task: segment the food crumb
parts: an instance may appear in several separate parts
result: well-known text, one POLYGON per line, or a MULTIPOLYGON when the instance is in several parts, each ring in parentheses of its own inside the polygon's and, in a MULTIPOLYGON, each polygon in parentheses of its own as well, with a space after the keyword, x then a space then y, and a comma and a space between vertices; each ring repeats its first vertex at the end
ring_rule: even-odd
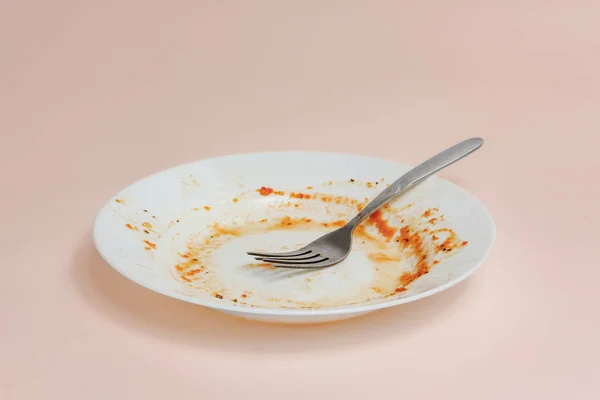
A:
POLYGON ((214 296, 215 297, 218 299, 223 299, 223 296, 217 293, 215 293, 214 296))
POLYGON ((238 198, 234 198, 232 201, 235 203, 236 203, 240 200, 238 198))
POLYGON ((268 188, 264 186, 258 190, 259 194, 263 196, 267 196, 273 193, 275 191, 271 188, 268 188))
POLYGON ((208 206, 204 206, 204 208, 206 211, 210 211, 211 209, 212 208, 208 206))

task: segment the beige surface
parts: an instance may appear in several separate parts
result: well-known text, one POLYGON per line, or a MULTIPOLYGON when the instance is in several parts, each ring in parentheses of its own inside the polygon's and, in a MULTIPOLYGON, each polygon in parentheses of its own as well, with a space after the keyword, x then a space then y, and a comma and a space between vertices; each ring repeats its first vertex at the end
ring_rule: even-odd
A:
POLYGON ((511 0, 507 1, 186 1, 10 1, 0 1, 0 240, 2 263, 0 271, 0 399, 160 399, 176 399, 361 398, 504 399, 512 398, 589 399, 600 397, 598 327, 599 279, 598 192, 600 112, 600 1, 511 0), (287 149, 311 149, 359 153, 414 163, 460 139, 480 135, 488 140, 482 151, 441 174, 468 189, 485 203, 498 225, 498 242, 485 266, 468 282, 435 297, 344 323, 297 328, 242 322, 146 291, 121 278, 97 257, 89 237, 93 218, 107 197, 137 178, 173 164, 235 152, 287 149))

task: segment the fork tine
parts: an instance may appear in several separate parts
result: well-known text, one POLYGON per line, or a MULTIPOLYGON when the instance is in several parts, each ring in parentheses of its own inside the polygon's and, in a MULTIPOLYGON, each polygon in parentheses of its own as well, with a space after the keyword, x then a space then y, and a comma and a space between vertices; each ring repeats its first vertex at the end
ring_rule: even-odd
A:
POLYGON ((298 256, 282 257, 255 257, 255 259, 260 261, 264 261, 265 258, 274 259, 280 259, 283 261, 298 261, 309 260, 314 259, 321 256, 321 254, 317 253, 312 253, 312 252, 307 254, 298 256))
POLYGON ((305 250, 302 249, 294 251, 281 253, 265 253, 251 252, 247 252, 247 254, 252 256, 259 257, 290 257, 301 256, 306 255, 312 252, 311 250, 305 250))
POLYGON ((273 258, 261 258, 260 262, 261 261, 268 263, 295 266, 312 264, 316 264, 329 260, 329 258, 323 257, 317 259, 303 260, 292 260, 273 258))
POLYGON ((275 267, 281 268, 298 269, 317 269, 327 267, 336 263, 326 258, 323 259, 320 259, 316 261, 310 262, 311 261, 305 262, 298 262, 275 260, 277 261, 269 261, 269 263, 275 267))

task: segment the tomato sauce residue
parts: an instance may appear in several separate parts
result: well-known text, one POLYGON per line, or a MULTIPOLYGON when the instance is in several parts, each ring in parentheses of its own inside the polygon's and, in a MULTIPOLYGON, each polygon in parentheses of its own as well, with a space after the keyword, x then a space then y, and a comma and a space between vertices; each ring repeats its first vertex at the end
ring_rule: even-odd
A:
MULTIPOLYGON (((287 194, 290 199, 303 200, 318 200, 326 203, 345 204, 354 205, 359 202, 346 196, 339 196, 322 194, 316 193, 312 194, 297 192, 292 192, 287 194)), ((271 188, 265 187, 264 186, 257 190, 260 195, 265 196, 273 195, 282 196, 286 196, 286 194, 284 191, 277 191, 271 188)), ((311 189, 313 187, 308 187, 311 189)))
POLYGON ((292 192, 290 195, 291 198, 300 199, 311 199, 312 197, 313 196, 309 194, 297 193, 292 192))
POLYGON ((128 229, 138 231, 138 228, 128 223, 128 224, 125 225, 128 229))
POLYGON ((205 266, 201 265, 199 259, 200 255, 200 251, 196 249, 192 246, 188 244, 187 249, 189 250, 184 253, 179 255, 181 259, 180 263, 175 266, 176 273, 181 277, 181 279, 187 282, 191 282, 197 279, 197 275, 205 271, 205 266))
POLYGON ((386 220, 382 219, 382 215, 381 210, 378 210, 369 216, 369 222, 375 225, 375 226, 381 235, 386 238, 386 241, 390 241, 395 234, 397 230, 389 226, 386 220))
MULTIPOLYGON (((436 207, 414 213, 403 213, 413 205, 411 203, 400 208, 393 208, 388 204, 370 215, 368 219, 354 230, 354 240, 362 246, 366 256, 371 262, 379 264, 375 268, 381 276, 388 276, 387 281, 380 281, 372 288, 378 295, 391 296, 408 290, 407 286, 420 277, 428 273, 432 267, 444 260, 446 254, 456 248, 466 246, 469 242, 460 240, 451 229, 444 228, 438 229, 437 222, 445 220, 436 207), (403 265, 398 263, 410 259, 413 266, 408 272, 403 265), (393 245, 385 244, 393 241, 393 245)), ((317 221, 307 218, 285 216, 278 218, 265 218, 254 221, 249 224, 233 221, 223 224, 216 223, 210 226, 211 234, 203 237, 200 243, 188 245, 187 251, 180 255, 179 263, 175 267, 175 271, 183 281, 190 283, 208 277, 203 272, 209 273, 206 267, 208 263, 203 245, 214 246, 214 239, 224 236, 240 236, 245 234, 285 229, 306 229, 331 230, 345 225, 348 221, 341 219, 324 221, 317 221)), ((359 200, 347 197, 320 193, 286 192, 263 186, 256 191, 262 196, 286 196, 286 201, 277 204, 291 209, 299 208, 303 201, 316 201, 348 205, 361 211, 369 199, 359 200)), ((266 262, 243 265, 244 268, 270 269, 276 268, 266 262)), ((147 249, 155 249, 156 245, 146 241, 147 249)), ((246 304, 241 300, 248 296, 244 292, 239 300, 241 304, 246 304)), ((338 218, 346 214, 340 212, 338 218)), ((205 206, 207 212, 211 207, 205 206)), ((143 227, 152 228, 149 224, 143 227)), ((306 190, 312 190, 310 185, 306 190)), ((239 198, 233 198, 234 203, 239 198)))
POLYGON ((206 211, 210 211, 211 209, 212 208, 208 206, 204 206, 204 208, 206 211))
POLYGON ((279 195, 283 195, 285 193, 282 191, 275 191, 274 189, 266 187, 264 187, 264 186, 257 190, 261 196, 267 196, 273 194, 279 195))
POLYGON ((370 259, 369 260, 375 263, 397 262, 398 262, 402 259, 399 257, 394 257, 391 255, 381 252, 376 252, 374 253, 370 253, 366 256, 370 259))
POLYGON ((143 240, 144 243, 146 244, 145 249, 148 250, 155 250, 157 245, 147 240, 143 240))
POLYGON ((240 232, 240 230, 239 229, 224 227, 218 224, 215 224, 214 227, 215 230, 218 235, 224 235, 239 236, 240 232))
POLYGON ((273 269, 277 269, 272 264, 264 263, 257 263, 255 264, 248 264, 244 266, 244 268, 251 269, 264 269, 268 270, 273 269))

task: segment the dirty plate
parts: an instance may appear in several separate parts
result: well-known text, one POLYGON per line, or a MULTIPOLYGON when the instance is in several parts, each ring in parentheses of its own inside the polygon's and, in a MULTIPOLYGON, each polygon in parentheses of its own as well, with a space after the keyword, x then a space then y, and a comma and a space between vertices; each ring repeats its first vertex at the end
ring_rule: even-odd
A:
POLYGON ((106 262, 127 278, 158 293, 242 317, 268 321, 300 323, 329 321, 353 317, 372 311, 413 301, 442 291, 465 279, 481 264, 491 248, 495 237, 495 225, 480 202, 453 184, 434 176, 408 193, 396 199, 374 214, 355 231, 352 252, 346 260, 332 267, 321 270, 299 270, 279 269, 253 260, 245 251, 274 252, 293 250, 342 225, 384 188, 411 167, 393 162, 353 155, 306 152, 280 152, 228 156, 182 165, 147 177, 129 186, 108 201, 97 217, 94 229, 96 247, 106 262))

